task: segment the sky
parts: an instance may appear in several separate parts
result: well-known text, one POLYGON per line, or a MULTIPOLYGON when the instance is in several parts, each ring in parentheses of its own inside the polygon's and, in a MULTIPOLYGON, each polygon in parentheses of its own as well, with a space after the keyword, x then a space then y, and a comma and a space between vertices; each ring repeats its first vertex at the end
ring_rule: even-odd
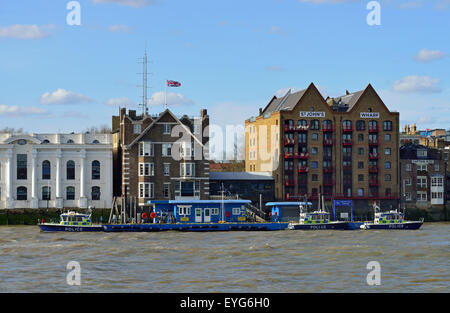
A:
POLYGON ((416 122, 419 128, 450 128, 450 0, 379 0, 379 25, 368 25, 368 15, 376 12, 367 0, 189 0, 79 0, 79 10, 77 16, 73 6, 67 7, 70 1, 50 0, 31 1, 19 0, 12 1, 0 0, 0 127, 22 128, 28 132, 80 132, 92 126, 111 125, 111 115, 118 115, 120 105, 137 109, 142 95, 142 66, 139 62, 146 50, 149 58, 148 71, 149 112, 154 115, 164 110, 165 80, 180 81, 181 87, 168 89, 168 106, 176 114, 198 115, 203 107, 208 110, 212 125, 243 125, 245 119, 258 114, 258 109, 265 106, 273 95, 283 95, 290 87, 294 90, 305 89, 312 81, 324 96, 337 96, 363 89, 371 83, 389 109, 400 112, 401 125, 416 122), (68 25, 68 14, 73 22, 79 17, 80 25, 68 25))

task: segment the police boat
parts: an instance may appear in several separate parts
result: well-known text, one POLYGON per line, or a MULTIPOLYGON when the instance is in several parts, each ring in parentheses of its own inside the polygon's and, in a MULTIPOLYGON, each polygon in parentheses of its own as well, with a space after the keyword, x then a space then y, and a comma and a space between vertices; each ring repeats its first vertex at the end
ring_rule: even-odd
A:
POLYGON ((396 210, 392 210, 384 212, 380 212, 380 208, 374 204, 374 210, 375 210, 373 222, 366 222, 359 227, 362 229, 367 229, 365 230, 374 229, 402 229, 413 230, 418 229, 422 226, 423 222, 423 218, 418 221, 409 221, 405 220, 405 214, 396 210))
MULTIPOLYGON (((300 211, 298 223, 289 223, 288 229, 295 230, 311 230, 334 229, 340 229, 342 230, 347 228, 348 223, 344 221, 330 221, 330 214, 326 211, 321 208, 321 202, 319 199, 319 208, 317 211, 309 212, 304 212, 305 208, 301 204, 299 207, 300 211)), ((322 202, 323 204, 323 197, 322 202)))
POLYGON ((45 223, 42 219, 42 223, 37 224, 43 232, 58 232, 62 231, 71 232, 92 232, 103 231, 102 225, 98 224, 93 224, 91 219, 92 211, 88 214, 76 213, 78 212, 70 211, 60 215, 60 223, 45 223))

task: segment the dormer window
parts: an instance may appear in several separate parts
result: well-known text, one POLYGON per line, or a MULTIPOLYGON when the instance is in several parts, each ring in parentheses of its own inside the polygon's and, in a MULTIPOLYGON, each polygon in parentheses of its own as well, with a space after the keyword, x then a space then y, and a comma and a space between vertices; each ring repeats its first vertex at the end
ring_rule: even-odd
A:
POLYGON ((133 124, 133 134, 140 134, 141 132, 141 125, 139 124, 133 124))
POLYGON ((163 124, 163 134, 171 134, 171 125, 169 124, 163 124))
POLYGON ((417 157, 422 158, 426 158, 427 156, 427 150, 421 149, 422 150, 417 150, 417 157))
POLYGON ((23 139, 21 139, 17 141, 17 144, 22 145, 26 145, 27 143, 27 141, 23 139))

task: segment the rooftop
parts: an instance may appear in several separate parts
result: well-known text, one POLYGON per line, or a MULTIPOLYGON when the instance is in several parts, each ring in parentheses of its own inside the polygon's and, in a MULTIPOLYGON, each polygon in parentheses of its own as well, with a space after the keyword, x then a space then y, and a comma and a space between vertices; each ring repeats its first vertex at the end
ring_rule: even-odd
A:
POLYGON ((264 180, 273 180, 273 178, 269 172, 210 172, 210 180, 264 180))

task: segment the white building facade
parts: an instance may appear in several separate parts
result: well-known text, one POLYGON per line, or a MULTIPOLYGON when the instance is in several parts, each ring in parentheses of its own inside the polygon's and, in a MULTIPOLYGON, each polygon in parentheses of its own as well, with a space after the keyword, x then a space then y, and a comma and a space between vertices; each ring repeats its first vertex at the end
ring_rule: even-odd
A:
POLYGON ((112 138, 110 134, 91 134, 87 133, 75 134, 22 134, 0 133, 0 209, 8 209, 21 208, 25 209, 50 208, 86 208, 90 206, 97 208, 110 208, 112 203, 113 170, 112 153, 112 138))

